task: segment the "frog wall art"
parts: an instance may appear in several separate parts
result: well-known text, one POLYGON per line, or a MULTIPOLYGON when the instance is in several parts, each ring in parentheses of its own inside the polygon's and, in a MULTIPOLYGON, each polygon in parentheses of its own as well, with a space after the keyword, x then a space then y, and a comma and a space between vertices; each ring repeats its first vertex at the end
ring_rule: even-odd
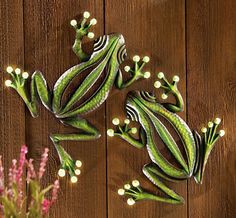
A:
POLYGON ((154 88, 163 89, 162 99, 167 99, 169 95, 173 95, 175 99, 176 103, 160 103, 154 94, 144 91, 132 91, 128 93, 125 105, 128 119, 124 119, 124 124, 120 124, 119 118, 115 118, 111 121, 116 127, 116 129, 108 129, 107 133, 109 137, 118 136, 135 147, 140 149, 146 146, 151 162, 143 166, 143 172, 146 177, 166 195, 164 196, 159 196, 143 189, 138 180, 133 180, 131 185, 128 183, 123 186, 125 187, 118 190, 118 194, 128 196, 127 203, 132 206, 136 201, 145 200, 153 200, 173 204, 180 204, 185 201, 182 197, 167 186, 164 182, 165 180, 174 182, 184 180, 193 177, 197 183, 202 183, 203 175, 208 158, 217 140, 225 134, 224 130, 216 131, 222 119, 217 118, 213 121, 208 122, 208 126, 201 129, 203 136, 200 136, 197 131, 192 131, 183 119, 176 114, 183 111, 184 105, 183 99, 177 87, 179 80, 179 76, 174 76, 172 82, 168 81, 163 72, 159 72, 157 76, 161 80, 157 80, 154 84, 154 88), (156 134, 164 144, 177 164, 171 163, 160 150, 155 140, 156 134), (180 148, 176 141, 169 131, 168 125, 164 125, 165 121, 171 124, 181 141, 185 152, 181 152, 180 148), (129 127, 130 123, 130 119, 139 123, 140 125, 139 137, 131 135, 137 133, 137 128, 133 128, 129 127), (165 119, 164 123, 160 118, 165 119))
POLYGON ((73 48, 74 53, 80 58, 81 63, 70 68, 62 74, 55 84, 52 91, 50 90, 44 77, 40 71, 35 71, 32 75, 30 80, 28 72, 22 72, 19 68, 7 67, 6 71, 11 76, 11 80, 6 80, 5 85, 14 89, 21 97, 25 103, 33 118, 38 116, 37 102, 38 98, 46 108, 51 112, 65 125, 71 126, 81 131, 77 133, 67 134, 51 134, 50 137, 58 153, 61 164, 58 174, 62 177, 68 172, 71 178, 72 183, 77 182, 77 177, 80 173, 81 161, 74 161, 70 155, 65 151, 61 144, 62 141, 69 140, 81 141, 82 140, 93 140, 100 137, 99 131, 86 120, 82 118, 83 115, 93 111, 105 102, 114 84, 120 89, 127 87, 140 78, 150 78, 150 72, 143 72, 144 65, 149 61, 149 57, 144 56, 141 65, 137 64, 137 55, 133 59, 135 63, 132 71, 126 67, 125 71, 131 72, 130 78, 123 80, 120 65, 127 57, 124 38, 121 34, 117 33, 102 36, 94 41, 92 54, 87 54, 82 47, 82 41, 85 36, 89 38, 94 38, 94 33, 89 31, 91 27, 97 23, 95 17, 89 21, 90 13, 84 11, 82 20, 80 24, 75 20, 71 20, 70 24, 75 30, 76 36, 73 48), (69 84, 78 76, 89 70, 90 71, 83 81, 79 84, 63 105, 62 99, 69 84), (77 105, 79 102, 102 76, 105 73, 103 81, 97 90, 83 102, 77 105), (27 86, 30 81, 30 91, 27 86))

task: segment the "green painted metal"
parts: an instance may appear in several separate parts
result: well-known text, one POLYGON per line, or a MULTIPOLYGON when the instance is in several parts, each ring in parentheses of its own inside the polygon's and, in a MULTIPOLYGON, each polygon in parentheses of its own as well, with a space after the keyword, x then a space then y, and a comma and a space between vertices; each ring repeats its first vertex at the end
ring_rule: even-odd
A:
POLYGON ((76 175, 80 173, 77 168, 82 163, 74 161, 61 145, 60 141, 71 140, 93 140, 100 137, 100 132, 86 120, 81 117, 82 115, 93 111, 105 102, 114 84, 120 89, 124 88, 130 85, 139 78, 149 78, 148 72, 143 73, 141 68, 148 62, 149 58, 144 56, 144 62, 140 66, 135 62, 133 69, 125 70, 130 73, 130 77, 127 81, 123 81, 120 65, 126 57, 125 41, 122 35, 117 33, 102 36, 95 40, 92 55, 87 54, 82 48, 82 39, 86 36, 90 38, 94 37, 93 33, 89 31, 91 27, 97 23, 96 19, 87 20, 90 16, 89 12, 84 12, 82 21, 78 24, 76 20, 73 20, 69 23, 74 27, 76 34, 73 50, 80 59, 81 63, 72 67, 62 74, 55 84, 53 90, 49 90, 45 79, 40 71, 35 71, 32 76, 30 82, 31 86, 30 93, 27 89, 27 83, 30 75, 26 72, 22 73, 19 68, 14 69, 9 66, 7 70, 13 80, 6 80, 6 85, 16 90, 22 98, 27 106, 33 117, 38 117, 38 112, 37 105, 38 97, 44 106, 58 118, 63 124, 71 126, 81 131, 80 133, 70 134, 51 134, 50 137, 55 146, 61 162, 61 166, 59 172, 59 176, 64 176, 66 170, 70 174, 72 183, 77 181, 76 175), (91 69, 89 74, 85 78, 78 86, 65 103, 61 102, 66 89, 73 79, 81 74, 85 73, 89 69, 91 69), (92 95, 79 105, 77 104, 95 84, 105 71, 105 77, 101 85, 92 95))
POLYGON ((212 122, 208 122, 208 128, 202 128, 203 138, 195 131, 192 132, 186 122, 175 113, 183 111, 184 103, 181 95, 177 87, 177 84, 179 80, 179 76, 174 76, 172 84, 167 80, 161 71, 157 76, 163 82, 157 81, 154 83, 154 87, 164 90, 161 98, 166 99, 170 93, 175 97, 176 103, 160 103, 154 94, 143 91, 132 91, 128 93, 126 100, 126 106, 127 118, 122 125, 118 118, 114 118, 112 122, 117 126, 116 130, 108 129, 107 134, 110 136, 118 136, 132 145, 138 148, 142 148, 146 146, 151 162, 143 167, 143 174, 166 195, 162 197, 144 190, 136 179, 132 184, 126 184, 123 188, 118 190, 119 195, 125 195, 129 197, 127 203, 131 205, 140 200, 152 200, 174 204, 179 204, 184 202, 183 198, 168 187, 163 180, 172 181, 179 181, 187 179, 193 176, 197 183, 202 183, 203 174, 210 153, 219 137, 224 136, 224 129, 217 132, 217 128, 221 121, 219 117, 212 122), (156 144, 155 136, 158 135, 178 164, 178 167, 172 164, 164 157, 156 144), (184 148, 185 155, 182 154, 177 144, 168 129, 160 119, 160 117, 171 124, 181 140, 184 148), (139 138, 131 136, 137 132, 134 128, 129 127, 130 120, 138 122, 140 126, 139 138))

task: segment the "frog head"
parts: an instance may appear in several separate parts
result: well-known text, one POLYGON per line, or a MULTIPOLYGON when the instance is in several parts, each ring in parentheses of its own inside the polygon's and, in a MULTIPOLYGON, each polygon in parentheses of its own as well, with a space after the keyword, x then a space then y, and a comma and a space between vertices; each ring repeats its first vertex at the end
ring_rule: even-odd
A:
POLYGON ((103 54, 109 52, 112 57, 113 58, 109 60, 112 60, 120 64, 123 62, 127 55, 125 45, 125 41, 123 35, 118 33, 113 33, 111 34, 102 36, 98 38, 94 41, 94 51, 92 55, 92 58, 98 54, 103 54))
POLYGON ((152 105, 150 104, 156 103, 156 98, 153 93, 152 93, 145 91, 131 91, 127 94, 126 103, 126 109, 127 117, 133 121, 135 121, 139 122, 140 120, 140 115, 141 117, 140 110, 144 107, 148 107, 152 105))

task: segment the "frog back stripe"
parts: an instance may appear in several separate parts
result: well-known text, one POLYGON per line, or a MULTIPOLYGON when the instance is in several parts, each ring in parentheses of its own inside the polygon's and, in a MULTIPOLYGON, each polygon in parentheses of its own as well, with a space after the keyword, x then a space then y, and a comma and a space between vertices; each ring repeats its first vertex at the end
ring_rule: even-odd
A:
POLYGON ((109 36, 105 35, 101 37, 100 37, 97 43, 94 43, 94 52, 97 52, 101 50, 105 47, 106 47, 107 44, 109 40, 109 36))
POLYGON ((116 45, 115 40, 112 39, 108 41, 109 37, 105 37, 106 39, 106 44, 103 48, 96 52, 93 52, 90 58, 87 62, 83 62, 69 69, 59 77, 54 86, 53 92, 54 94, 52 106, 54 113, 57 114, 61 108, 61 99, 64 92, 74 77, 84 72, 90 67, 91 67, 101 61, 111 48, 113 52, 113 50, 116 45), (111 43, 108 42, 111 41, 111 43))
POLYGON ((176 114, 169 111, 161 105, 156 103, 155 104, 151 103, 150 103, 149 107, 153 112, 158 114, 164 118, 174 127, 180 138, 184 146, 185 152, 187 157, 189 169, 189 174, 192 175, 194 169, 196 158, 195 160, 196 151, 196 147, 194 138, 192 132, 184 120, 176 114))
POLYGON ((127 116, 128 114, 130 118, 132 121, 137 121, 138 122, 139 118, 138 120, 138 115, 136 111, 132 108, 133 107, 127 104, 126 105, 127 116))
MULTIPOLYGON (((99 67, 106 67, 107 65, 107 70, 106 77, 102 83, 96 91, 86 100, 80 105, 69 111, 65 113, 59 115, 58 117, 63 118, 80 114, 85 114, 89 112, 93 111, 101 105, 106 99, 114 83, 114 81, 116 77, 119 65, 118 66, 116 58, 117 52, 117 47, 119 38, 112 37, 109 43, 111 45, 107 48, 109 49, 107 55, 108 60, 107 61, 105 65, 99 67)), ((104 49, 105 52, 108 49, 104 49)), ((97 52, 99 54, 103 52, 97 52)))
MULTIPOLYGON (((161 170, 168 176, 172 178, 180 179, 184 179, 189 177, 188 173, 186 173, 186 171, 175 166, 166 159, 156 145, 155 140, 154 142, 155 135, 156 133, 155 128, 152 122, 154 118, 155 117, 150 117, 149 114, 145 113, 144 112, 141 107, 137 106, 137 110, 139 117, 139 121, 142 127, 146 133, 147 142, 146 143, 147 149, 149 156, 152 161, 153 162, 158 165, 161 170)), ((161 129, 165 131, 167 129, 161 129)))
POLYGON ((117 54, 117 59, 119 64, 121 64, 125 59, 127 55, 126 48, 125 49, 125 44, 121 46, 117 54))
POLYGON ((145 91, 141 91, 140 94, 144 99, 150 102, 156 102, 156 97, 151 93, 145 91))

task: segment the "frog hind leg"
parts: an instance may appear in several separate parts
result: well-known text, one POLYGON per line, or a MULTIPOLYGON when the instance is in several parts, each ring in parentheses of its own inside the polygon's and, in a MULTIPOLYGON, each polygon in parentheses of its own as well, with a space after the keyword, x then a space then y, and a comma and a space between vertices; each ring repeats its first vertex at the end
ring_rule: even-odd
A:
POLYGON ((21 72, 20 68, 13 69, 10 65, 7 69, 7 71, 10 75, 12 79, 13 80, 6 80, 5 84, 9 87, 10 87, 16 90, 16 91, 21 97, 27 106, 33 117, 37 117, 38 116, 37 103, 38 98, 40 99, 43 104, 47 109, 51 111, 51 93, 48 88, 46 81, 44 77, 40 71, 36 71, 32 74, 30 84, 30 93, 29 95, 29 90, 27 90, 27 81, 29 78, 29 74, 26 72, 21 72))
POLYGON ((163 192, 167 196, 159 196, 145 190, 141 187, 139 182, 135 179, 132 183, 132 185, 127 184, 123 187, 126 189, 120 189, 117 194, 122 194, 127 196, 129 197, 127 201, 128 205, 131 202, 135 203, 136 201, 145 200, 151 200, 172 204, 180 204, 184 203, 184 199, 175 192, 165 185, 162 181, 162 179, 171 180, 164 174, 159 169, 154 163, 149 163, 151 164, 146 164, 143 168, 143 172, 147 178, 163 192))
POLYGON ((216 143, 220 137, 224 136, 225 133, 224 130, 217 131, 217 129, 221 121, 221 119, 220 118, 216 118, 213 123, 212 121, 208 122, 208 127, 203 127, 201 130, 203 134, 202 138, 197 132, 194 133, 194 137, 196 142, 198 153, 197 157, 198 159, 196 163, 195 170, 194 178, 196 182, 201 184, 203 179, 203 176, 208 159, 210 154, 216 143))
POLYGON ((74 161, 72 158, 65 150, 61 145, 62 140, 63 141, 71 141, 92 140, 96 139, 100 137, 100 134, 97 129, 90 124, 86 119, 83 119, 79 117, 70 117, 72 118, 68 118, 61 120, 62 123, 66 125, 71 126, 77 129, 81 130, 82 131, 78 133, 66 134, 51 134, 50 137, 58 153, 60 159, 61 165, 59 172, 58 172, 60 177, 60 171, 61 173, 62 171, 61 176, 65 176, 65 171, 68 171, 71 178, 71 181, 77 181, 76 175, 77 175, 81 172, 76 168, 78 168, 80 164, 80 160, 74 161))
POLYGON ((76 35, 75 41, 72 48, 75 54, 79 57, 82 62, 89 60, 90 56, 85 52, 84 51, 82 47, 82 41, 85 36, 92 39, 93 37, 94 39, 94 34, 93 32, 89 32, 89 28, 90 30, 91 26, 96 25, 97 22, 95 18, 91 19, 89 23, 88 20, 89 16, 90 18, 90 13, 86 11, 83 14, 83 18, 81 22, 78 24, 76 20, 71 20, 70 25, 75 29, 76 35))
POLYGON ((175 98, 176 102, 176 104, 168 103, 164 103, 162 104, 165 108, 174 113, 180 112, 184 110, 184 102, 181 94, 178 89, 177 84, 179 81, 179 77, 175 75, 173 78, 173 79, 172 83, 169 82, 162 71, 157 74, 157 77, 162 81, 161 83, 158 79, 154 84, 154 87, 158 89, 160 89, 159 88, 164 90, 164 92, 161 96, 164 100, 168 98, 168 94, 172 94, 175 98))
POLYGON ((128 87, 137 80, 141 78, 145 78, 146 79, 150 78, 151 75, 149 71, 143 72, 143 69, 146 64, 147 63, 149 62, 149 58, 148 56, 144 56, 141 61, 140 56, 136 55, 133 57, 133 61, 134 63, 132 67, 128 66, 126 66, 125 65, 124 70, 131 75, 131 77, 125 81, 123 79, 122 73, 120 69, 118 71, 116 79, 115 84, 118 89, 122 89, 128 87))

